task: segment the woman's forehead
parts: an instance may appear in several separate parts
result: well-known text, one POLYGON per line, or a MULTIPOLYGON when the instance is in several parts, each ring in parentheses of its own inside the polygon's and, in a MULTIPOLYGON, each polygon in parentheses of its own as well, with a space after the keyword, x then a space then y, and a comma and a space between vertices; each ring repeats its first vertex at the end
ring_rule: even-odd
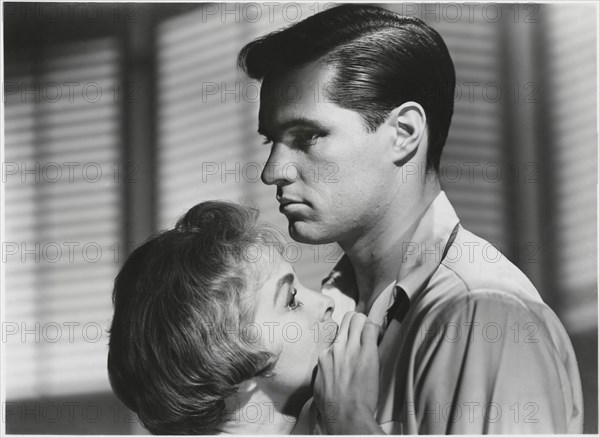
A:
POLYGON ((266 295, 271 296, 274 292, 275 286, 279 278, 289 272, 293 272, 293 268, 283 257, 278 251, 272 251, 270 255, 265 252, 269 249, 265 247, 262 255, 255 259, 246 262, 246 269, 248 277, 248 291, 244 296, 247 298, 258 299, 262 296, 266 295))

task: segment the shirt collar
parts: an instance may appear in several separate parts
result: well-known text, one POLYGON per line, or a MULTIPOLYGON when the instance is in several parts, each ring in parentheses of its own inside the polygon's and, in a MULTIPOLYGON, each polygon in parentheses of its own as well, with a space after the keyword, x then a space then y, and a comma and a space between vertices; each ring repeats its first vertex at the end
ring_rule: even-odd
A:
MULTIPOLYGON (((441 262, 446 245, 459 220, 453 208, 444 191, 441 191, 429 206, 420 220, 410 242, 405 242, 406 249, 402 263, 397 276, 395 291, 399 288, 406 293, 410 301, 433 274, 441 262)), ((358 295, 354 270, 347 255, 344 255, 321 284, 332 286, 357 301, 358 295)))

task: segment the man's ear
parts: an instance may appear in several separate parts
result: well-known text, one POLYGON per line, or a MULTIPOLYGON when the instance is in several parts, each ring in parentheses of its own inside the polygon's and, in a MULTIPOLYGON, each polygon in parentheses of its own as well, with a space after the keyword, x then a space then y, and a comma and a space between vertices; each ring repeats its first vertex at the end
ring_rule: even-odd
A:
POLYGON ((417 152, 426 129, 426 117, 425 112, 421 105, 413 101, 409 101, 396 108, 394 119, 396 135, 392 150, 392 159, 396 165, 401 166, 410 160, 417 152))

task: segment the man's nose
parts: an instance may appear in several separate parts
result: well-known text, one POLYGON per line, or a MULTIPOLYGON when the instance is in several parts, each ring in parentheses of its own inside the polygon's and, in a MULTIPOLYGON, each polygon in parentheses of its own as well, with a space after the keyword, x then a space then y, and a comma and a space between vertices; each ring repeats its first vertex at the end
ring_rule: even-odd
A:
POLYGON ((273 143, 269 157, 262 172, 261 178, 264 184, 269 185, 275 184, 280 186, 289 184, 297 179, 299 175, 299 168, 292 158, 292 153, 286 145, 282 143, 273 143))

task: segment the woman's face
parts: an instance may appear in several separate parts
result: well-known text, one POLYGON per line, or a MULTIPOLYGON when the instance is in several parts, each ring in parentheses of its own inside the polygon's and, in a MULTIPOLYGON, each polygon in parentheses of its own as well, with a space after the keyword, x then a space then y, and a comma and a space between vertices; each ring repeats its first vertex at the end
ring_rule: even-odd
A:
POLYGON ((261 343, 278 358, 273 370, 273 376, 264 379, 264 388, 278 399, 288 400, 291 395, 308 398, 312 392, 311 384, 319 353, 330 346, 336 337, 338 327, 331 317, 334 307, 333 299, 323 294, 308 289, 301 284, 290 264, 282 259, 278 258, 273 264, 270 274, 257 293, 254 326, 260 336, 261 343))

